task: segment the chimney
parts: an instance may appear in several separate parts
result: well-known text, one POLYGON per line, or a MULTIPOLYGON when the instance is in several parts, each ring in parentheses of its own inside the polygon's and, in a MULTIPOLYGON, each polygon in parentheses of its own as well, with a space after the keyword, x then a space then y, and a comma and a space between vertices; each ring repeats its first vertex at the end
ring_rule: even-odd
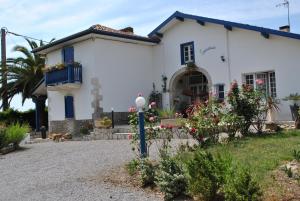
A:
POLYGON ((132 33, 133 34, 134 33, 134 29, 131 27, 127 27, 119 30, 123 32, 132 33))
POLYGON ((290 26, 288 25, 284 26, 279 27, 279 30, 285 32, 290 32, 290 26))

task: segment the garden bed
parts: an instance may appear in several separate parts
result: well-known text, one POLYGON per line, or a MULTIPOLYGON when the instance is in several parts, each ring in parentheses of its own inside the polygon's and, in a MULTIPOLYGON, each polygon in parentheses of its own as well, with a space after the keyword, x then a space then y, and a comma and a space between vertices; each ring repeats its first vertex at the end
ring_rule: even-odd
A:
MULTIPOLYGON (((226 152, 232 155, 235 162, 242 164, 248 165, 252 172, 256 181, 258 182, 262 189, 263 195, 263 200, 269 201, 270 200, 274 201, 278 200, 300 200, 300 187, 299 182, 288 177, 284 171, 280 170, 280 166, 284 165, 289 161, 293 160, 293 150, 300 150, 300 131, 296 130, 292 131, 287 131, 274 134, 266 134, 258 136, 245 137, 244 139, 237 141, 229 142, 226 146, 222 145, 213 145, 206 150, 215 155, 226 152)), ((116 185, 137 188, 141 188, 137 174, 130 175, 127 171, 125 167, 119 167, 103 176, 103 181, 116 185)), ((149 193, 162 195, 157 188, 148 188, 143 189, 149 193)), ((186 159, 190 158, 185 152, 182 158, 186 159)))

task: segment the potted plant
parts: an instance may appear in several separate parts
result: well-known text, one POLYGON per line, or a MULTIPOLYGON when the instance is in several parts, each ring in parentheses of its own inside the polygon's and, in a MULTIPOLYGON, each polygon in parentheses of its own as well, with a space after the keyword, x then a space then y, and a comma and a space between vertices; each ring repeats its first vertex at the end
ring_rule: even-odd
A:
POLYGON ((189 68, 187 69, 192 71, 195 70, 196 66, 194 62, 188 62, 186 65, 186 67, 189 68))
POLYGON ((300 104, 300 95, 297 93, 293 93, 295 94, 291 94, 283 99, 283 100, 288 101, 289 101, 293 120, 296 121, 299 117, 298 112, 300 104))
POLYGON ((158 113, 161 120, 161 125, 165 126, 180 127, 182 123, 179 120, 180 117, 176 113, 174 108, 170 108, 172 109, 166 109, 158 110, 158 113))
POLYGON ((300 95, 297 93, 293 94, 288 95, 290 96, 284 98, 283 100, 291 102, 290 103, 290 107, 292 115, 292 118, 295 122, 295 127, 296 129, 300 129, 300 120, 299 113, 300 99, 300 95))

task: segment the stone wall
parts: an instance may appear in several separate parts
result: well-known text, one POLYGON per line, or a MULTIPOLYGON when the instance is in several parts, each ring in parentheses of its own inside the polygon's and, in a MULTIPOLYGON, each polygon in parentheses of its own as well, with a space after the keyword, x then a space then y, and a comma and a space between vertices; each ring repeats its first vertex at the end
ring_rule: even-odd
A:
MULTIPOLYGON (((70 133, 74 135, 79 135, 81 127, 87 124, 92 124, 93 126, 93 120, 91 119, 81 120, 69 119, 65 119, 67 120, 57 121, 49 121, 49 133, 70 133)), ((114 121, 115 125, 123 125, 128 124, 128 117, 129 113, 127 112, 114 112, 114 121)), ((107 113, 103 113, 103 117, 105 116, 109 118, 111 118, 111 113, 105 112, 107 113)))

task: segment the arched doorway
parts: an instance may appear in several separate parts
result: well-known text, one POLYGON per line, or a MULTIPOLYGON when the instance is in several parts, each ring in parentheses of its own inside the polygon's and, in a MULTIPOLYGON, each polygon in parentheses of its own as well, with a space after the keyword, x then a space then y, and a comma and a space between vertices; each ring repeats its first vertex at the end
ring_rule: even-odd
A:
POLYGON ((209 74, 203 69, 199 68, 195 68, 191 69, 187 67, 176 72, 172 77, 170 81, 170 102, 171 108, 174 108, 178 112, 182 112, 182 113, 186 110, 188 106, 198 101, 204 101, 208 99, 212 83, 209 74))

